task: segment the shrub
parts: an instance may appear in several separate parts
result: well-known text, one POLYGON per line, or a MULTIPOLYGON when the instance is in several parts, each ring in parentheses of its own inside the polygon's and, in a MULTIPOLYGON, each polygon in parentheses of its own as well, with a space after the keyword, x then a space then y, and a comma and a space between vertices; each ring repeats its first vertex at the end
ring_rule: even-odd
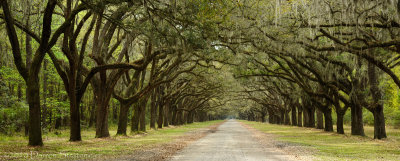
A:
POLYGON ((15 100, 16 101, 9 101, 14 103, 8 105, 11 105, 7 107, 1 106, 0 107, 0 133, 6 134, 7 135, 11 135, 15 132, 20 132, 28 118, 29 109, 28 105, 24 102, 20 102, 15 100))

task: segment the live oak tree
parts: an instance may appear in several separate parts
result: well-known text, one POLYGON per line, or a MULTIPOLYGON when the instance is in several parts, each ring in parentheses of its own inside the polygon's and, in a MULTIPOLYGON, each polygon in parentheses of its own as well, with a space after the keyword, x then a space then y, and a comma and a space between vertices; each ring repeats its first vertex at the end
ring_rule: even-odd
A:
POLYGON ((71 22, 67 21, 52 35, 51 31, 52 25, 52 15, 56 5, 56 1, 51 0, 47 2, 43 17, 43 22, 40 40, 40 44, 33 57, 29 68, 26 68, 26 64, 22 62, 21 48, 19 43, 19 39, 16 32, 15 25, 15 21, 10 10, 8 2, 6 0, 2 0, 1 4, 7 29, 8 37, 13 51, 14 61, 19 73, 24 79, 26 83, 27 89, 27 98, 29 106, 29 145, 35 146, 39 145, 43 145, 40 121, 41 117, 40 97, 39 90, 40 92, 39 83, 39 75, 41 64, 43 60, 45 55, 49 50, 55 43, 55 42, 61 34, 60 32, 71 22))
MULTIPOLYGON (((303 116, 309 115, 310 111, 313 117, 315 107, 323 112, 325 117, 325 123, 330 122, 330 112, 333 106, 338 116, 338 133, 343 133, 343 116, 347 109, 351 108, 352 126, 352 135, 364 135, 362 109, 366 108, 373 113, 375 126, 375 138, 385 138, 383 109, 379 102, 380 91, 375 74, 376 67, 385 73, 398 85, 398 78, 392 69, 397 66, 397 52, 398 8, 397 1, 373 1, 365 3, 358 1, 321 1, 317 0, 308 2, 303 1, 249 2, 239 3, 238 17, 234 17, 238 22, 230 28, 226 28, 227 32, 234 31, 239 34, 228 35, 222 39, 225 45, 235 49, 239 53, 245 53, 249 58, 255 57, 252 63, 256 66, 246 67, 253 73, 244 73, 245 76, 261 77, 267 81, 275 79, 286 84, 291 84, 308 96, 289 99, 286 103, 295 102, 302 104, 303 116), (368 93, 362 92, 365 88, 369 89, 368 93), (268 55, 265 57, 259 57, 260 54, 268 55), (243 47, 236 45, 241 43, 243 47), (258 6, 254 7, 255 2, 258 6)), ((289 86, 278 86, 274 90, 282 90, 289 86)), ((314 126, 305 119, 305 126, 314 126)), ((332 127, 328 124, 325 130, 331 131, 332 127)), ((279 95, 286 96, 281 91, 279 95)))
MULTIPOLYGON (((400 85, 399 74, 399 1, 310 0, 270 1, 183 0, 169 1, 148 0, 142 1, 121 0, 109 1, 85 0, 52 0, 40 1, 18 0, 0 0, 0 30, 7 33, 7 39, 0 41, 0 72, 0 94, 5 101, 0 101, 1 111, 6 105, 23 107, 25 96, 29 105, 29 119, 24 126, 29 137, 29 145, 42 145, 41 133, 69 125, 70 141, 81 141, 81 126, 96 126, 96 137, 110 137, 108 127, 110 114, 113 121, 118 119, 118 134, 127 135, 129 123, 132 132, 146 131, 147 122, 153 130, 169 126, 237 116, 244 119, 296 126, 315 127, 331 132, 335 123, 337 133, 344 134, 345 117, 350 115, 351 135, 364 135, 364 123, 370 120, 374 125, 374 139, 386 138, 386 125, 396 114, 387 110, 398 111, 397 89, 400 85), (9 99, 19 102, 11 105, 9 99), (14 63, 9 63, 12 57, 14 63), (371 116, 373 120, 364 117, 371 116)), ((22 124, 16 123, 18 131, 22 124)))

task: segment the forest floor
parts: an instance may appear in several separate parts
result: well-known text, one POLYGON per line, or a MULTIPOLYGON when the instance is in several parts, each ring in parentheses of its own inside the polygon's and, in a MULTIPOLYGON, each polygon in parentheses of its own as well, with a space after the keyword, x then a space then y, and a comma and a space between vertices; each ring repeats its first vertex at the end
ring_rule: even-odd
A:
POLYGON ((116 127, 110 127, 110 133, 112 136, 108 138, 94 138, 95 134, 95 129, 86 129, 82 130, 82 142, 69 142, 69 129, 55 131, 43 135, 44 147, 31 147, 27 146, 27 138, 22 136, 0 136, 0 160, 162 160, 173 154, 185 146, 192 141, 196 140, 206 135, 212 131, 219 125, 225 121, 221 120, 216 120, 218 121, 198 122, 191 124, 179 126, 172 126, 157 130, 149 130, 145 133, 125 136, 114 136, 116 132, 116 127))
POLYGON ((313 128, 298 127, 282 125, 276 125, 265 123, 245 121, 239 121, 243 124, 247 125, 248 128, 263 133, 256 136, 262 142, 268 142, 279 148, 289 154, 299 158, 310 158, 306 160, 399 160, 400 156, 400 130, 387 127, 387 133, 388 137, 387 139, 379 140, 373 139, 373 127, 369 126, 364 126, 367 137, 355 136, 350 136, 350 126, 345 126, 345 135, 341 135, 334 132, 325 132, 321 130, 313 128))

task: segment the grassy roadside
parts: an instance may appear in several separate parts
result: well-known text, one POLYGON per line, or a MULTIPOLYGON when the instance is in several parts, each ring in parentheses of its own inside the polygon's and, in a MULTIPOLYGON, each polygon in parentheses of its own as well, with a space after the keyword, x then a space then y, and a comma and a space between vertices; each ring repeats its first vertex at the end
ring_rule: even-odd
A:
POLYGON ((302 145, 313 152, 313 156, 318 160, 400 160, 400 130, 397 129, 387 128, 387 132, 388 138, 383 140, 373 140, 373 127, 367 126, 366 125, 365 130, 367 137, 352 136, 348 134, 350 131, 350 127, 346 125, 345 129, 346 135, 341 135, 331 132, 324 132, 324 131, 312 128, 297 127, 280 125, 276 125, 265 123, 244 121, 240 121, 262 132, 273 134, 278 137, 276 139, 279 141, 302 145))
MULTIPOLYGON (((0 160, 63 160, 86 159, 91 159, 99 157, 108 157, 132 154, 134 151, 147 146, 155 146, 170 142, 171 142, 178 137, 183 136, 188 132, 194 131, 198 129, 204 128, 223 122, 223 120, 196 123, 175 127, 169 127, 158 130, 148 130, 146 134, 123 136, 113 136, 109 138, 99 139, 94 138, 95 134, 95 130, 91 129, 82 131, 82 137, 83 141, 79 142, 69 142, 69 131, 65 129, 57 132, 62 134, 47 133, 43 137, 44 143, 44 147, 27 147, 27 137, 9 136, 0 136, 0 160)), ((110 127, 110 134, 112 135, 116 133, 116 127, 110 127)))

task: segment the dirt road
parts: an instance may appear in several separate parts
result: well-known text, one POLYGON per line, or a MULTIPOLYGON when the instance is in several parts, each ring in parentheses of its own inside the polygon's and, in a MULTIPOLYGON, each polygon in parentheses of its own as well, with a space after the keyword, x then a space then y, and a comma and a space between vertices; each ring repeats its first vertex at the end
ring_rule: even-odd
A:
POLYGON ((263 147, 259 142, 252 137, 252 133, 238 122, 234 120, 230 120, 219 126, 215 132, 211 133, 203 138, 191 144, 179 152, 170 159, 172 161, 256 161, 285 160, 289 160, 282 153, 263 147))

